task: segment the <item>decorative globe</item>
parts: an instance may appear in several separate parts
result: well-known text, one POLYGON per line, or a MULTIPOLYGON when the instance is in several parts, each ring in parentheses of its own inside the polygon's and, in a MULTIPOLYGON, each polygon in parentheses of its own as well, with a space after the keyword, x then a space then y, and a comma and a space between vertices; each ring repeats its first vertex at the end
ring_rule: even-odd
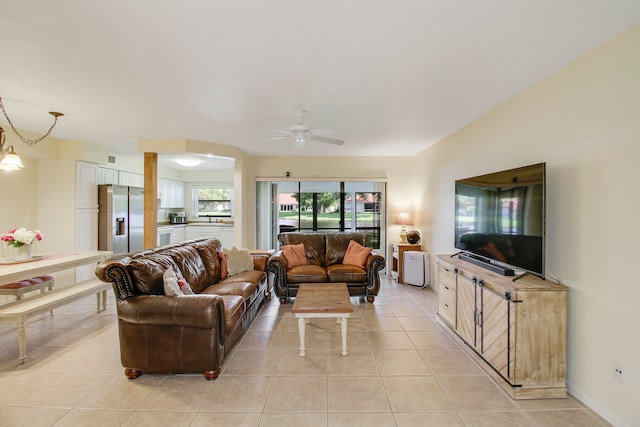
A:
POLYGON ((411 244, 416 244, 420 242, 421 238, 420 233, 416 230, 411 230, 407 231, 406 236, 407 241, 411 244))

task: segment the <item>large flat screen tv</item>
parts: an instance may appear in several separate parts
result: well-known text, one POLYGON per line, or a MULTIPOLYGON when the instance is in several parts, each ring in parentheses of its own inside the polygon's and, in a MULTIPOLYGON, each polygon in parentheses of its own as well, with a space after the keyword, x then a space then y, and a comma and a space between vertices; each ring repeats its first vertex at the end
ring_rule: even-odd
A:
POLYGON ((489 265, 506 266, 506 275, 514 275, 517 269, 524 270, 518 274, 532 273, 544 279, 545 264, 545 163, 531 165, 455 181, 455 246, 471 257, 489 265))

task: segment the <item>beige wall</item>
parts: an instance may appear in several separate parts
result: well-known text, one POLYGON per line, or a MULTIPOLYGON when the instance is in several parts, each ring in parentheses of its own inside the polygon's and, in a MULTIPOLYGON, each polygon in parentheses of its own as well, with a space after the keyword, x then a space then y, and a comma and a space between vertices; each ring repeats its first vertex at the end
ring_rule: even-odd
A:
MULTIPOLYGON (((15 151, 20 157, 25 168, 19 171, 8 171, 0 170, 0 235, 4 234, 11 229, 19 227, 39 228, 37 213, 38 199, 37 187, 38 173, 38 159, 49 158, 57 158, 59 151, 58 142, 51 137, 31 147, 21 142, 8 125, 4 125, 6 140, 6 145, 12 145, 15 151)), ((11 256, 10 249, 3 244, 0 248, 0 256, 11 256)), ((33 139, 41 136, 25 131, 20 132, 27 138, 33 139)), ((37 242, 34 246, 34 251, 42 250, 37 242)))
POLYGON ((569 287, 568 378, 570 392, 617 425, 640 425, 640 341, 637 337, 637 328, 640 323, 640 288, 637 284, 635 266, 638 260, 640 198, 637 186, 640 180, 640 27, 638 26, 519 95, 497 109, 421 153, 416 181, 420 183, 415 195, 428 195, 421 203, 420 222, 429 232, 428 246, 433 253, 449 253, 453 251, 454 179, 540 162, 547 162, 547 272, 569 287), (614 359, 624 365, 625 384, 614 382, 612 373, 614 359))
MULTIPOLYGON (((3 235, 11 229, 23 226, 29 228, 37 228, 37 194, 35 190, 37 177, 37 161, 20 156, 25 168, 21 171, 6 171, 0 170, 0 235, 3 235)), ((0 250, 0 257, 12 255, 6 246, 3 241, 0 250)))

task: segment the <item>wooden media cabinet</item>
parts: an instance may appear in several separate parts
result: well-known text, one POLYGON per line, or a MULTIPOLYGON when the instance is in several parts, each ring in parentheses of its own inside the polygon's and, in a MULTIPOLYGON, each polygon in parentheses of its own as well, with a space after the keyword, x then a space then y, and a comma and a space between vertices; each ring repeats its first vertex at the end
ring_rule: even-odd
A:
POLYGON ((513 282, 513 277, 503 276, 450 255, 437 255, 438 295, 439 302, 436 320, 455 341, 514 399, 565 398, 567 394, 566 379, 567 314, 568 287, 531 276, 525 276, 513 282))

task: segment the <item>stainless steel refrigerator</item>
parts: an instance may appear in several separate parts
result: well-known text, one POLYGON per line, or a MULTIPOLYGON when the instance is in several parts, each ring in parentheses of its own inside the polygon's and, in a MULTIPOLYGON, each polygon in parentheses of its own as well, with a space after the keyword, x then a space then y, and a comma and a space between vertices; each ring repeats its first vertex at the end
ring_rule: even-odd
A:
POLYGON ((98 185, 98 194, 99 213, 98 218, 98 249, 112 251, 114 255, 143 250, 144 240, 144 192, 142 188, 114 185, 98 185))

